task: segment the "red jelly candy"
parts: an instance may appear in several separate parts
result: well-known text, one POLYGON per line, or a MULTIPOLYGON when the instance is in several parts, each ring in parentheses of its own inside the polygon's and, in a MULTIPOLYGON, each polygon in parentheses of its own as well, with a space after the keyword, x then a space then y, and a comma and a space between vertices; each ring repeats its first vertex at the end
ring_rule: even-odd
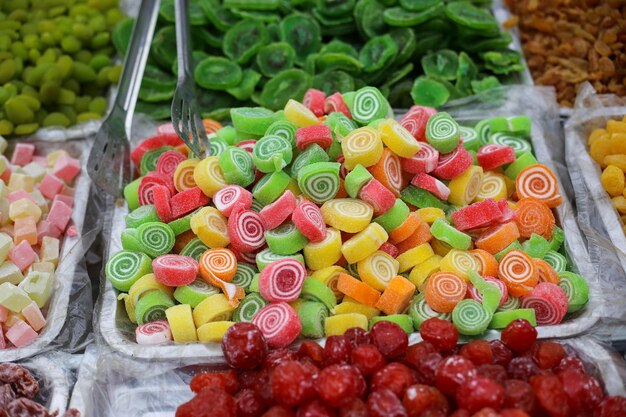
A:
POLYGON ((522 308, 531 308, 535 310, 535 313, 537 325, 554 325, 560 323, 567 312, 568 306, 568 300, 566 295, 562 288, 555 284, 546 282, 542 282, 535 287, 529 295, 522 297, 522 308))
POLYGON ((155 207, 155 209, 160 220, 166 223, 168 223, 174 219, 173 212, 171 204, 170 191, 164 186, 156 184, 150 188, 152 203, 155 207))
POLYGON ((175 193, 176 191, 173 185, 173 182, 165 176, 157 172, 150 172, 141 178, 140 184, 138 188, 138 196, 140 205, 154 204, 154 200, 152 192, 152 188, 156 185, 161 185, 167 188, 171 195, 175 193))
POLYGON ((326 114, 329 114, 333 112, 340 112, 349 118, 352 119, 351 113, 350 112, 342 97, 341 93, 337 92, 326 98, 325 103, 324 109, 326 114))
POLYGON ((515 161, 515 152, 514 148, 510 146, 489 144, 481 147, 477 153, 477 160, 479 164, 485 170, 492 170, 506 164, 509 164, 515 161))
POLYGON ((451 219, 457 229, 462 231, 480 228, 487 227, 500 220, 502 212, 494 199, 490 198, 461 208, 451 214, 451 219))
POLYGON ((325 149, 327 149, 332 144, 333 140, 330 127, 326 125, 316 125, 312 126, 304 127, 298 129, 295 135, 296 145, 300 150, 304 150, 314 143, 325 149))
POLYGON ((431 107, 421 106, 412 106, 406 114, 400 119, 400 124, 412 134, 418 141, 425 142, 425 133, 427 122, 431 116, 437 113, 437 110, 431 107))
POLYGON ((422 142, 420 145, 420 151, 411 158, 401 158, 401 165, 403 170, 409 173, 417 174, 420 173, 429 173, 435 170, 439 163, 439 158, 440 156, 439 151, 426 142, 422 142))
POLYGON ((541 371, 531 358, 522 356, 512 359, 508 365, 507 370, 510 378, 516 379, 524 381, 529 381, 531 377, 537 374, 541 371))
POLYGON ((440 156, 437 167, 433 172, 436 177, 443 179, 450 180, 460 175, 468 169, 473 164, 473 158, 461 144, 455 150, 447 154, 440 156))
POLYGON ((296 199, 291 191, 287 190, 278 199, 264 207, 259 213, 262 222, 265 230, 271 230, 279 226, 290 217, 296 207, 296 199))
POLYGON ((185 190, 174 195, 171 200, 172 215, 174 219, 176 219, 186 215, 201 207, 206 206, 209 202, 209 197, 205 195, 199 187, 195 187, 185 190))
POLYGON ((497 204, 500 209, 501 213, 500 223, 507 223, 511 221, 515 220, 515 213, 511 208, 508 203, 508 200, 503 198, 503 199, 498 200, 497 204))
POLYGON ((229 217, 234 209, 237 207, 237 210, 244 209, 250 209, 253 199, 252 193, 239 185, 229 185, 219 190, 213 197, 213 202, 215 206, 224 216, 229 217))
POLYGON ((470 413, 474 413, 484 408, 488 407, 496 410, 500 409, 503 403, 505 395, 505 390, 500 384, 488 378, 481 376, 477 376, 462 383, 459 387, 456 393, 456 399, 458 406, 469 411, 470 413))
POLYGON ((326 236, 326 224, 323 218, 321 211, 317 205, 308 200, 303 199, 294 210, 291 219, 298 230, 313 243, 322 241, 326 236))
POLYGON ((414 176, 411 182, 411 184, 419 188, 429 191, 437 197, 442 200, 447 200, 450 194, 450 190, 444 183, 433 177, 425 173, 419 173, 414 176))
POLYGON ((267 343, 272 347, 285 347, 295 340, 301 330, 302 326, 299 317, 290 305, 284 302, 270 304, 262 308, 253 318, 253 324, 259 328, 267 340, 267 343))
POLYGON ((184 286, 189 284, 195 280, 199 272, 199 267, 198 263, 194 258, 187 256, 169 254, 160 256, 153 260, 152 265, 154 275, 156 280, 165 285, 172 287, 184 286))
POLYGON ((399 251, 397 247, 391 243, 387 242, 384 242, 379 248, 378 250, 381 251, 385 252, 392 256, 394 258, 395 258, 399 255, 399 251))
POLYGON ((174 132, 169 132, 171 133, 157 135, 143 140, 131 151, 131 160, 134 166, 139 170, 140 163, 143 156, 147 151, 167 146, 171 146, 175 147, 183 144, 183 143, 179 136, 174 132))
POLYGON ((325 106, 326 94, 322 91, 312 88, 307 90, 304 96, 302 103, 318 117, 324 116, 325 106))
POLYGON ((226 363, 233 368, 241 370, 256 368, 261 364, 267 355, 268 347, 267 343, 260 329, 251 323, 243 322, 239 322, 230 327, 226 332, 222 341, 222 349, 226 363))
POLYGON ((251 210, 243 210, 232 214, 228 220, 228 232, 231 242, 231 246, 242 252, 251 252, 261 248, 265 243, 264 228, 260 218, 259 214, 251 210))
POLYGON ((361 188, 358 196, 359 198, 373 207, 375 216, 380 216, 394 206, 396 200, 394 194, 379 181, 375 179, 371 179, 366 185, 361 188))
POLYGON ((179 164, 187 159, 183 154, 178 151, 171 150, 165 152, 159 156, 156 167, 156 171, 167 177, 172 178, 176 169, 179 164))

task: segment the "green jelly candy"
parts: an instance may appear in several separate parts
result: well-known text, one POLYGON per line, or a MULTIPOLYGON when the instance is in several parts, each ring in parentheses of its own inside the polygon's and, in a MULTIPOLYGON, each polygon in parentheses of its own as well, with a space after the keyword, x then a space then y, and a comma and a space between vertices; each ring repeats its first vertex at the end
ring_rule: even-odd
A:
POLYGON ((459 126, 459 129, 463 147, 468 150, 477 151, 480 146, 482 145, 479 138, 477 132, 473 128, 464 126, 459 126))
POLYGON ((558 251, 561 247, 565 239, 565 237, 563 229, 558 226, 555 225, 553 229, 552 234, 549 240, 550 245, 550 249, 553 251, 558 251))
POLYGON ((212 295, 220 293, 220 290, 208 283, 203 278, 198 278, 186 286, 177 287, 173 294, 175 300, 182 304, 189 304, 193 309, 205 299, 212 295))
POLYGON ((174 147, 169 146, 162 147, 150 150, 144 153, 141 159, 140 166, 141 175, 145 175, 148 173, 156 170, 156 166, 159 158, 163 153, 170 150, 174 150, 174 147))
POLYGON ((423 208, 434 207, 446 211, 449 206, 440 200, 428 191, 411 185, 410 185, 401 191, 401 199, 406 202, 406 203, 419 208, 423 208))
POLYGON ((298 315, 302 325, 301 336, 313 338, 321 338, 325 336, 324 327, 324 323, 329 314, 328 308, 323 303, 315 301, 305 301, 298 307, 298 315))
POLYGON ((226 149, 229 146, 226 141, 222 140, 213 134, 209 137, 210 147, 210 155, 213 156, 220 156, 226 149))
POLYGON ((363 66, 363 70, 367 73, 371 73, 382 69, 392 62, 397 55, 398 51, 398 47, 393 38, 388 34, 383 36, 379 36, 372 38, 365 43, 361 49, 359 55, 359 59, 363 66))
POLYGON ((305 92, 310 88, 312 81, 311 76, 307 73, 298 69, 287 69, 279 73, 269 80, 264 86, 259 99, 264 106, 276 110, 284 108, 289 99, 300 100, 304 97, 305 92))
POLYGON ((340 112, 331 112, 327 117, 323 124, 328 125, 334 137, 339 139, 344 137, 354 130, 358 127, 354 121, 353 121, 344 114, 340 112))
POLYGON ((474 128, 478 134, 480 140, 483 145, 489 144, 489 140, 491 132, 490 119, 484 119, 477 123, 474 128))
POLYGON ((308 242, 308 239, 297 229, 293 223, 286 223, 276 228, 265 232, 265 238, 269 248, 272 252, 278 255, 291 255, 301 251, 308 242))
POLYGON ((413 322, 415 329, 418 330, 423 322, 431 318, 435 317, 444 320, 450 321, 451 317, 449 313, 440 313, 432 309, 426 302, 424 294, 420 293, 411 301, 408 312, 413 322))
POLYGON ((320 162, 329 162, 329 157, 325 150, 317 144, 312 144, 296 157, 291 165, 290 170, 291 176, 296 179, 301 169, 307 166, 320 162))
POLYGON ((355 166, 353 170, 348 173, 345 178, 344 185, 345 189, 349 196, 353 198, 357 198, 360 191, 363 186, 373 179, 373 177, 369 171, 360 164, 355 166))
POLYGON ((521 301, 520 298, 509 295, 506 302, 504 304, 499 307, 497 311, 507 311, 512 310, 519 309, 521 305, 521 301))
POLYGON ((470 336, 480 335, 486 331, 492 319, 493 315, 484 308, 482 304, 475 300, 471 299, 463 299, 455 307, 452 313, 452 321, 460 334, 470 336))
POLYGON ((116 253, 107 261, 106 268, 106 275, 114 288, 120 291, 127 292, 136 281, 143 276, 152 272, 152 261, 149 257, 142 253, 123 250, 116 253))
POLYGON ((293 148, 295 145, 295 137, 297 126, 290 122, 285 120, 278 120, 271 124, 263 134, 265 136, 269 136, 273 135, 282 137, 291 143, 293 148))
POLYGON ((443 4, 437 4, 435 5, 417 12, 409 11, 401 7, 395 7, 384 10, 384 22, 391 26, 400 27, 412 27, 428 21, 438 16, 443 9, 443 4))
POLYGON ((381 92, 377 88, 368 86, 360 89, 350 96, 351 100, 343 96, 349 109, 353 119, 357 122, 363 124, 368 124, 373 121, 379 119, 386 118, 390 110, 389 104, 381 92))
MULTIPOLYGON (((263 204, 259 201, 255 199, 253 199, 251 207, 251 211, 252 210, 258 213, 259 212, 262 210, 265 205, 266 204, 263 204)), ((268 197, 270 197, 269 194, 268 197)))
POLYGON ((482 305, 488 313, 493 314, 498 309, 502 295, 500 289, 495 285, 488 282, 474 270, 469 270, 468 272, 469 278, 472 284, 480 293, 482 297, 482 305))
POLYGON ((275 120, 275 113, 268 109, 260 107, 242 107, 238 108, 234 108, 230 110, 230 115, 234 126, 237 131, 243 133, 258 136, 263 136, 269 127, 275 120))
POLYGON ((503 249, 499 252, 497 252, 494 256, 498 262, 509 252, 513 250, 519 250, 523 251, 523 248, 519 241, 515 240, 509 245, 503 249))
POLYGON ((296 53, 291 45, 286 42, 278 42, 276 43, 272 43, 261 48, 256 57, 257 64, 262 74, 268 77, 272 77, 282 71, 293 67, 296 53))
POLYGON ((550 249, 550 243, 546 239, 539 235, 533 233, 530 238, 523 243, 523 249, 530 257, 535 258, 539 258, 543 259, 546 254, 550 249))
POLYGON ((300 64, 304 63, 305 59, 310 55, 318 51, 321 46, 321 32, 316 20, 307 15, 294 13, 283 19, 280 23, 280 32, 281 40, 290 44, 296 54, 296 59, 300 64))
POLYGON ((335 293, 321 281, 311 278, 305 278, 301 293, 301 298, 305 300, 316 301, 322 303, 327 309, 331 310, 335 308, 337 304, 335 293))
POLYGON ((254 293, 259 293, 259 284, 260 274, 255 274, 252 280, 248 289, 249 292, 254 293))
POLYGON ((508 117, 507 120, 509 127, 509 132, 516 135, 526 138, 530 138, 531 133, 532 123, 530 117, 526 116, 515 116, 511 117, 508 117))
POLYGON ((504 172, 509 178, 515 180, 521 171, 525 168, 529 166, 534 165, 538 163, 531 151, 520 154, 515 161, 507 166, 504 172))
MULTIPOLYGON (((264 206, 273 202, 281 196, 289 184, 291 177, 283 171, 278 171, 273 173, 268 174, 261 178, 253 188, 252 193, 254 198, 263 206, 264 206)), ((255 202, 253 199, 253 208, 255 202)))
POLYGON ((149 256, 153 258, 169 253, 174 246, 175 240, 175 236, 173 231, 167 224, 159 222, 148 222, 141 225, 137 228, 138 239, 145 253, 149 256))
POLYGON ((527 140, 517 136, 508 133, 496 132, 490 134, 490 143, 494 144, 499 145, 509 146, 513 148, 515 152, 516 158, 519 158, 523 154, 532 152, 532 146, 527 140))
POLYGON ((429 118, 426 126, 425 135, 428 143, 434 147, 440 152, 445 154, 451 152, 459 145, 460 137, 460 131, 459 126, 455 120, 447 113, 443 112, 439 112, 429 118))
POLYGON ((215 136, 225 141, 229 145, 233 146, 237 144, 237 133, 236 129, 232 126, 226 126, 215 132, 215 136))
POLYGON ((165 320, 166 318, 165 311, 169 308, 175 305, 174 301, 169 295, 164 292, 159 290, 155 290, 144 294, 137 302, 135 308, 136 322, 140 325, 159 320, 165 320))
POLYGON ((268 43, 269 35, 267 29, 263 23, 250 19, 245 19, 231 26, 225 34, 223 41, 223 50, 225 55, 233 61, 239 64, 246 64, 262 47, 268 43))
POLYGON ((305 266, 305 262, 303 257, 301 254, 283 255, 279 255, 274 253, 268 248, 267 248, 257 253, 255 258, 258 269, 260 273, 265 267, 274 262, 280 260, 288 258, 296 259, 305 266))
POLYGON ((446 5, 445 9, 445 13, 448 18, 459 25, 469 28, 483 31, 487 34, 496 33, 499 31, 499 26, 495 18, 490 12, 485 9, 477 7, 468 2, 453 2, 446 5))
POLYGON ((123 192, 124 198, 126 201, 130 210, 135 210, 140 207, 138 192, 138 190, 142 177, 140 177, 125 186, 123 192))
POLYGON ((560 281, 558 285, 563 289, 568 299, 568 313, 573 313, 579 311, 587 304, 589 297, 589 287, 585 279, 580 275, 567 271, 559 272, 560 281))
POLYGON ((219 156, 219 165, 224 175, 224 177, 229 184, 235 184, 246 187, 254 182, 255 178, 254 166, 253 159, 249 152, 241 148, 230 146, 219 156))
POLYGON ((269 303, 257 292, 253 292, 245 296, 245 297, 234 311, 233 314, 233 320, 237 322, 251 322, 255 315, 264 307, 269 303))
POLYGON ((471 241, 471 237, 468 235, 456 229, 444 220, 438 217, 431 226, 431 234, 437 239, 447 243, 454 248, 464 250, 470 249, 471 241))
POLYGON ((427 77, 435 79, 454 80, 457 78, 457 72, 459 65, 459 55, 454 51, 446 49, 443 49, 424 56, 421 60, 423 70, 427 77))
POLYGON ((196 82, 200 87, 211 90, 224 90, 235 87, 240 83, 243 77, 243 73, 241 67, 237 64, 226 58, 220 57, 208 57, 197 64, 194 70, 194 78, 196 82))
POLYGON ((338 191, 340 186, 340 180, 339 173, 341 164, 336 162, 317 162, 303 167, 298 171, 297 178, 298 185, 303 194, 317 204, 321 204, 334 198, 338 191))
POLYGON ((140 225, 144 223, 149 222, 160 221, 155 208, 154 205, 145 205, 140 207, 139 207, 126 215, 125 220, 126 227, 131 228, 136 228, 140 225))
POLYGON ((261 172, 268 173, 281 170, 287 166, 292 161, 293 153, 292 144, 286 139, 277 135, 263 136, 255 145, 252 156, 255 165, 261 172))
POLYGON ((341 143, 338 141, 334 139, 327 151, 328 158, 331 160, 337 160, 337 158, 341 155, 342 155, 343 151, 341 147, 341 143))
POLYGON ((123 230, 120 237, 121 238, 122 248, 126 250, 138 252, 142 252, 145 250, 139 240, 138 233, 137 229, 133 228, 128 228, 123 230))
POLYGON ((392 208, 380 216, 373 219, 373 221, 379 224, 389 233, 398 228, 406 220, 410 213, 409 207, 401 199, 397 199, 392 207, 392 208))
POLYGON ((446 86, 436 80, 424 77, 417 77, 414 82, 410 94, 415 104, 432 107, 439 107, 446 103, 450 97, 450 93, 446 87, 446 86))
POLYGON ((179 254, 183 256, 188 256, 193 258, 198 262, 201 256, 201 255, 209 249, 199 238, 194 238, 186 244, 179 254))
POLYGON ((175 236, 179 236, 187 231, 191 230, 190 220, 194 213, 191 213, 172 221, 167 224, 172 230, 174 232, 175 236))
POLYGON ((400 326, 405 332, 409 334, 413 333, 414 329, 414 325, 410 315, 408 314, 392 314, 394 315, 379 316, 371 317, 369 325, 370 329, 377 323, 382 321, 386 321, 394 323, 400 326))
POLYGON ((559 274, 566 271, 568 262, 565 256, 560 253, 553 250, 550 250, 545 254, 543 258, 547 263, 551 265, 554 270, 559 274))
POLYGON ((528 321, 533 327, 536 326, 536 318, 534 309, 512 309, 512 310, 497 312, 493 315, 492 319, 489 325, 490 328, 495 329, 503 329, 507 327, 512 321, 519 319, 523 319, 528 321))
POLYGON ((235 275, 232 281, 232 283, 241 287, 246 291, 249 287, 251 282, 255 274, 258 272, 255 266, 247 263, 241 262, 237 262, 237 270, 235 275))

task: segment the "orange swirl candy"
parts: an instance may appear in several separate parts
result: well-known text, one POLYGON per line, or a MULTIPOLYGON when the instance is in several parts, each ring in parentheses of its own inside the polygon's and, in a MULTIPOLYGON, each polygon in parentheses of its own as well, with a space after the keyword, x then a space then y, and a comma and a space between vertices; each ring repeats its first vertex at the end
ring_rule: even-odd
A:
POLYGON ((554 216, 550 208, 543 202, 533 198, 523 198, 518 201, 514 210, 516 218, 515 220, 521 237, 530 238, 533 232, 547 239, 551 238, 555 222, 554 216))
POLYGON ((539 275, 533 259, 525 253, 519 250, 512 250, 505 255, 501 260, 498 267, 498 276, 505 284, 510 294, 516 297, 520 297, 529 294, 537 284, 539 279, 539 275))
POLYGON ((422 221, 416 212, 411 212, 402 224, 395 229, 390 232, 389 235, 390 240, 394 243, 398 243, 403 241, 409 238, 418 228, 422 222, 422 221))
POLYGON ((220 129, 223 128, 222 124, 212 119, 203 119, 202 122, 206 132, 208 134, 216 132, 220 129))
POLYGON ((490 253, 482 249, 474 249, 469 252, 478 260, 482 267, 479 275, 486 276, 496 277, 498 269, 498 263, 494 256, 490 253))
POLYGON ((558 182, 553 172, 547 166, 540 164, 536 164, 527 167, 520 172, 516 179, 516 189, 517 193, 520 198, 534 198, 543 202, 550 208, 559 206, 562 202, 562 197, 559 193, 558 182))
POLYGON ((442 271, 432 274, 428 279, 425 291, 425 299, 428 305, 434 310, 441 313, 447 313, 452 312, 455 306, 465 297, 467 289, 467 282, 461 277, 453 272, 442 271))
POLYGON ((533 260, 537 269, 539 276, 539 282, 547 282, 558 285, 560 281, 560 278, 558 274, 550 264, 542 259, 534 258, 533 260))
POLYGON ((227 282, 231 282, 237 272, 237 259, 234 253, 228 249, 209 249, 203 253, 199 260, 200 272, 202 276, 206 278, 211 275, 227 282))
POLYGON ((515 222, 510 222, 504 224, 491 227, 482 233, 475 242, 477 248, 482 249, 492 254, 498 253, 520 237, 520 232, 515 222))
POLYGON ((403 177, 401 165, 399 157, 389 149, 385 148, 382 156, 376 164, 368 168, 370 173, 397 197, 400 197, 400 190, 404 188, 406 184, 403 177))

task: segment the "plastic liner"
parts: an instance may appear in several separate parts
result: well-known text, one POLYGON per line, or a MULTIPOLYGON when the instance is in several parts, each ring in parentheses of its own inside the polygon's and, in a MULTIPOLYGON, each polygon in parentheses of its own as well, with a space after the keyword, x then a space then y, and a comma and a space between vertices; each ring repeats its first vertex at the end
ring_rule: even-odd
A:
MULTIPOLYGON (((81 160, 81 171, 75 183, 75 198, 71 224, 75 226, 78 235, 72 237, 67 235, 63 238, 58 267, 55 273, 54 291, 48 304, 46 317, 47 323, 37 339, 31 344, 21 348, 0 349, 0 362, 14 361, 32 356, 48 350, 56 349, 75 351, 91 340, 90 331, 90 320, 93 310, 93 303, 91 297, 91 283, 85 267, 84 256, 99 231, 100 223, 95 219, 86 217, 88 199, 91 182, 86 169, 86 162, 91 142, 85 141, 57 142, 28 141, 36 146, 35 155, 43 155, 56 150, 65 150, 71 155, 81 160)), ((16 144, 12 140, 9 144, 10 148, 16 144)))

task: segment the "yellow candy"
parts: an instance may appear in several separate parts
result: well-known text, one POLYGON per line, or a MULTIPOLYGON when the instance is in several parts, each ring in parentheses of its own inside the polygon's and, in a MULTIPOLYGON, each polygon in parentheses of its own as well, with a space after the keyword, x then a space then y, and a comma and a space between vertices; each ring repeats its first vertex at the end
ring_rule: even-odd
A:
POLYGON ((380 124, 379 128, 382 140, 388 148, 400 157, 409 158, 413 157, 420 149, 419 143, 409 131, 393 119, 388 119, 380 124))
POLYGON ((345 198, 346 199, 334 199, 326 202, 322 205, 321 210, 324 220, 327 224, 337 229, 350 233, 356 233, 365 229, 370 223, 373 213, 373 208, 362 200, 345 198))
POLYGON ((615 197, 620 195, 623 193, 625 184, 625 176, 623 171, 619 168, 613 165, 608 165, 604 170, 601 175, 601 182, 604 188, 611 197, 615 197))
POLYGON ((516 185, 515 180, 512 179, 507 176, 505 176, 503 177, 507 188, 507 196, 509 197, 514 193, 516 189, 516 185))
POLYGON ((176 305, 169 308, 165 311, 166 317, 169 324, 174 341, 179 343, 194 342, 198 340, 198 338, 190 304, 179 304, 181 305, 176 305))
POLYGON ((478 261, 473 255, 466 251, 452 249, 441 259, 439 269, 442 271, 449 271, 457 274, 466 280, 469 280, 469 276, 468 271, 470 270, 479 271, 481 266, 478 261))
POLYGON ((326 318, 325 323, 325 336, 331 336, 342 335, 350 328, 358 327, 368 331, 368 319, 365 315, 356 313, 347 313, 345 314, 340 314, 332 316, 326 318))
POLYGON ((374 307, 368 306, 358 302, 355 300, 345 295, 342 302, 336 306, 333 310, 333 314, 336 315, 354 313, 360 314, 366 316, 369 321, 373 317, 380 315, 380 311, 374 307))
POLYGON ((360 261, 359 261, 357 265, 359 277, 364 282, 376 290, 383 291, 389 285, 389 281, 398 274, 399 262, 386 252, 381 251, 377 251, 360 261))
POLYGON ((143 295, 154 290, 159 290, 164 292, 170 296, 172 296, 174 288, 166 286, 157 281, 154 274, 147 274, 137 280, 130 288, 128 294, 122 293, 118 296, 118 300, 124 300, 126 311, 131 322, 136 323, 135 314, 135 308, 136 304, 143 295))
POLYGON ((210 248, 225 248, 230 242, 228 233, 227 218, 222 215, 215 207, 204 207, 198 211, 191 217, 190 222, 191 228, 194 234, 196 234, 201 241, 210 248))
POLYGON ((35 218, 35 221, 37 221, 41 218, 42 212, 41 208, 36 205, 33 201, 27 198, 23 198, 13 202, 9 204, 9 218, 14 221, 18 218, 31 216, 35 218))
POLYGON ((617 154, 613 155, 608 155, 604 158, 603 163, 603 167, 610 165, 613 165, 625 172, 626 172, 626 154, 617 154))
POLYGON ((605 167, 604 162, 605 157, 610 154, 610 142, 609 137, 608 135, 602 136, 596 139, 590 146, 589 152, 592 158, 597 163, 603 168, 605 167))
POLYGON ((610 134, 604 129, 595 129, 590 135, 588 139, 588 145, 591 146, 598 138, 603 137, 609 138, 610 134))
POLYGON ((337 229, 329 228, 328 227, 326 237, 321 241, 316 243, 310 242, 303 248, 304 256, 307 267, 312 270, 320 270, 333 265, 342 257, 341 248, 342 245, 341 234, 337 229))
POLYGON ((284 109, 284 113, 287 120, 293 123, 298 127, 305 127, 312 126, 320 124, 319 120, 312 111, 302 104, 292 99, 290 99, 287 103, 284 109))
POLYGON ((174 185, 177 191, 181 192, 192 188, 196 186, 194 175, 195 168, 200 161, 197 159, 190 159, 182 161, 178 164, 173 176, 174 185))
POLYGON ((337 281, 340 273, 347 273, 347 271, 342 267, 334 265, 316 271, 312 273, 311 278, 320 281, 333 291, 338 301, 340 301, 344 296, 337 288, 337 281))
POLYGON ((508 197, 508 190, 505 178, 505 176, 500 174, 489 171, 484 173, 479 192, 474 201, 482 201, 491 198, 498 200, 508 197))
POLYGON ((198 341, 206 343, 210 343, 221 342, 226 332, 236 322, 228 321, 219 321, 207 323, 197 329, 198 341))
POLYGON ((68 156, 67 151, 63 150, 56 150, 49 153, 46 157, 47 161, 47 165, 49 168, 53 168, 57 161, 61 156, 68 156))
POLYGON ((218 157, 207 157, 198 163, 195 167, 193 177, 196 184, 208 197, 213 197, 216 192, 223 188, 228 184, 219 165, 219 161, 218 157))
POLYGON ((415 266, 411 271, 409 276, 409 280, 417 287, 421 293, 427 280, 430 275, 440 270, 440 265, 442 257, 438 255, 435 255, 423 262, 415 266))
POLYGON ((610 120, 607 122, 607 126, 606 129, 608 133, 626 133, 626 123, 622 121, 610 120))
POLYGON ((228 298, 222 294, 215 294, 205 299, 199 304, 196 307, 193 311, 193 317, 196 327, 199 328, 206 323, 218 321, 226 321, 231 319, 234 309, 229 302, 228 298))
POLYGON ((298 196, 302 194, 302 192, 299 187, 297 183, 297 180, 293 178, 291 178, 287 186, 286 190, 292 191, 291 192, 295 195, 293 196, 298 196))
POLYGON ((451 204, 462 206, 467 205, 474 200, 479 193, 483 177, 483 169, 479 166, 471 165, 465 172, 451 180, 448 186, 450 190, 450 194, 448 200, 451 204))
POLYGON ((33 192, 35 182, 33 177, 24 174, 16 173, 12 173, 10 177, 8 187, 9 191, 14 191, 23 190, 29 192, 33 192))
POLYGON ((366 258, 373 253, 388 239, 388 235, 384 228, 377 223, 370 223, 365 229, 343 243, 341 250, 348 263, 353 264, 366 258))
POLYGON ((399 271, 400 273, 404 272, 425 261, 434 255, 433 249, 429 243, 424 243, 403 253, 396 258, 399 263, 399 271))
POLYGON ((31 265, 32 271, 41 272, 54 273, 55 271, 55 265, 51 262, 36 262, 31 265))
POLYGON ((60 251, 60 243, 59 239, 54 237, 44 236, 42 239, 39 256, 41 261, 49 262, 56 266, 58 263, 60 251))
POLYGON ((609 138, 610 148, 610 154, 626 154, 626 133, 612 133, 609 138))
POLYGON ((435 238, 433 238, 430 242, 432 248, 435 254, 444 257, 450 250, 454 249, 447 243, 439 240, 435 238))
POLYGON ((352 170, 358 164, 368 167, 376 164, 381 157, 383 152, 383 145, 379 133, 370 127, 363 127, 358 129, 354 130, 344 137, 341 143, 342 150, 345 160, 345 165, 348 170, 352 170))
POLYGON ((417 210, 417 214, 421 220, 431 225, 437 218, 445 219, 445 213, 442 209, 433 207, 429 207, 423 208, 417 210))

